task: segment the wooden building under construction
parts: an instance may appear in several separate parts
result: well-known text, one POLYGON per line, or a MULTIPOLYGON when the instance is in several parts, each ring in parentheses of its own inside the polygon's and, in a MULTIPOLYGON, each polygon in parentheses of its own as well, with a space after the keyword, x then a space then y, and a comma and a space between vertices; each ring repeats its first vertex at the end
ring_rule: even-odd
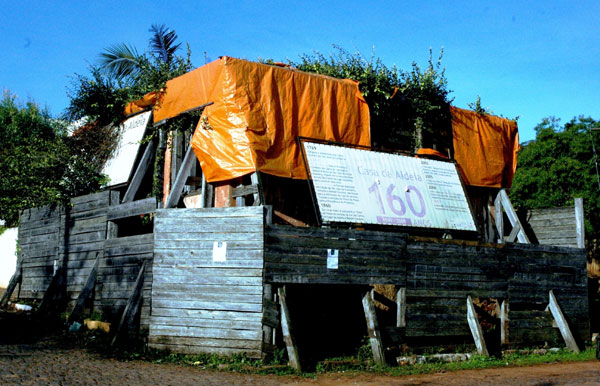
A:
MULTIPOLYGON (((370 146, 369 111, 356 83, 225 57, 168 82, 165 94, 150 95, 128 107, 130 114, 151 114, 154 127, 192 110, 202 111, 192 137, 177 133, 167 137, 165 172, 164 198, 157 200, 143 184, 151 178, 157 152, 151 142, 140 147, 125 182, 101 192, 72 199, 70 206, 33 208, 23 212, 19 229, 20 252, 17 272, 11 283, 21 299, 46 299, 78 317, 84 308, 94 310, 113 323, 113 329, 137 328, 151 346, 186 353, 245 353, 256 358, 271 354, 278 345, 286 345, 291 363, 299 366, 298 355, 310 351, 318 335, 321 348, 357 344, 368 334, 376 361, 398 348, 471 343, 485 354, 486 346, 533 345, 564 341, 573 350, 590 336, 585 253, 581 237, 545 245, 529 243, 531 236, 515 214, 504 188, 509 188, 516 165, 517 131, 515 122, 453 108, 453 158, 466 189, 477 232, 354 224, 321 224, 315 212, 299 137, 360 146, 370 146), (335 265, 327 264, 334 253, 335 265)), ((571 235, 583 234, 581 204, 563 221, 573 227, 571 235)), ((422 153, 440 156, 441 150, 422 153)))

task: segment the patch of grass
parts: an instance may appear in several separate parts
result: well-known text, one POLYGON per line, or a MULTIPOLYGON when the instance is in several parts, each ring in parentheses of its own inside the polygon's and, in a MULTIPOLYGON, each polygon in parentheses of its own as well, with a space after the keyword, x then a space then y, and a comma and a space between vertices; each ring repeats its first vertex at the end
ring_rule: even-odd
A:
POLYGON ((105 356, 124 361, 134 361, 138 360, 164 364, 174 364, 218 371, 228 371, 242 373, 284 375, 292 375, 313 378, 320 374, 329 373, 355 375, 363 373, 397 376, 412 375, 452 371, 494 368, 527 366, 551 363, 559 363, 595 360, 595 347, 588 346, 582 353, 574 353, 569 350, 548 351, 543 354, 532 352, 526 353, 520 352, 508 353, 501 357, 486 357, 475 355, 466 361, 446 363, 437 361, 401 366, 382 366, 373 364, 367 339, 355 356, 330 358, 318 363, 314 371, 298 373, 287 365, 285 349, 278 349, 270 360, 266 361, 250 358, 243 354, 224 356, 213 354, 181 354, 149 348, 143 340, 131 340, 128 345, 117 348, 110 348, 110 335, 99 331, 89 331, 70 335, 70 340, 77 340, 85 346, 101 353, 105 356))

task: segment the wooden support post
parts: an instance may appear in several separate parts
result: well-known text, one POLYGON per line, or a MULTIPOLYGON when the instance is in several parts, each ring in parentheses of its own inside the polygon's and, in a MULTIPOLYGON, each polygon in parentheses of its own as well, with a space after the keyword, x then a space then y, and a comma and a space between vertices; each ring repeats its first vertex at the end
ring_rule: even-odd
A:
POLYGON ((260 196, 260 191, 259 180, 257 172, 251 174, 251 181, 252 185, 256 185, 258 187, 258 191, 257 192, 253 194, 253 205, 256 206, 263 204, 261 201, 260 196))
POLYGON ((581 352, 571 332, 565 317, 560 308, 554 295, 553 290, 549 290, 549 307, 552 314, 557 324, 562 336, 566 343, 567 347, 576 353, 581 352))
POLYGON ((373 290, 364 293, 362 300, 362 304, 366 319, 369 338, 373 354, 374 363, 381 365, 385 365, 385 359, 381 337, 373 300, 373 290))
POLYGON ((505 345, 509 343, 509 304, 507 299, 503 300, 500 308, 501 338, 501 344, 505 345))
POLYGON ((478 353, 483 356, 490 356, 486 346, 482 330, 477 318, 477 315, 473 303, 471 296, 467 296, 467 319, 478 353))
POLYGON ((503 208, 513 227, 519 227, 517 235, 519 242, 524 243, 530 243, 530 242, 525 233, 524 228, 520 222, 517 215, 507 194, 505 189, 501 189, 498 194, 495 200, 496 216, 496 225, 500 234, 500 241, 503 242, 504 231, 503 226, 502 215, 502 210, 503 208))
POLYGON ((285 342, 289 360, 289 365, 298 372, 301 372, 301 366, 299 358, 298 351, 293 332, 288 308, 286 298, 286 291, 285 286, 278 289, 279 300, 280 304, 281 322, 283 337, 284 342, 285 342))
POLYGON ((235 206, 235 201, 233 198, 233 188, 234 190, 231 179, 230 181, 226 181, 215 183, 214 193, 215 195, 215 207, 230 207, 235 206))
POLYGON ((123 329, 128 331, 133 323, 133 321, 141 306, 142 290, 143 286, 145 269, 148 260, 144 260, 137 277, 134 288, 132 291, 124 310, 116 332, 110 346, 114 346, 121 334, 123 329))
POLYGON ((585 248, 585 232, 584 219, 583 198, 575 198, 575 218, 576 222, 577 244, 577 248, 585 248))
POLYGON ((496 228, 498 232, 498 238, 497 242, 503 245, 504 241, 504 221, 503 223, 504 218, 501 200, 499 193, 495 200, 494 205, 494 217, 496 228))
POLYGON ((396 326, 401 328, 406 327, 406 288, 398 288, 397 295, 397 324, 396 326))
POLYGON ((83 288, 80 292, 75 305, 69 317, 67 324, 70 325, 75 321, 80 320, 82 314, 84 309, 85 302, 89 297, 92 293, 95 286, 99 263, 100 257, 100 252, 97 252, 95 261, 94 265, 87 278, 83 288))
POLYGON ((20 260, 16 267, 15 272, 12 276, 10 280, 7 288, 5 292, 0 300, 0 309, 6 306, 16 287, 16 286, 22 282, 22 271, 21 262, 20 260))
POLYGON ((132 202, 139 188, 148 168, 152 162, 154 154, 154 147, 152 142, 148 142, 145 150, 132 179, 122 200, 122 203, 132 202))
POLYGON ((165 208, 170 208, 176 206, 181 196, 185 182, 190 173, 191 166, 196 160, 195 155, 190 145, 187 150, 180 169, 167 199, 165 202, 165 208))
POLYGON ((54 275, 36 312, 38 316, 45 318, 57 315, 58 313, 63 311, 64 302, 64 298, 66 291, 66 276, 64 272, 66 268, 65 266, 60 266, 54 275))

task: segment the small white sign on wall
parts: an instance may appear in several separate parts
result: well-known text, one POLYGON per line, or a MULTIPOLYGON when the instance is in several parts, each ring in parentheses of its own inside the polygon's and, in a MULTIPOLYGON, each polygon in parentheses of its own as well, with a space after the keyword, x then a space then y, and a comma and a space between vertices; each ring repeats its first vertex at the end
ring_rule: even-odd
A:
POLYGON ((213 252, 212 256, 213 258, 213 262, 224 262, 226 261, 227 251, 227 244, 228 243, 224 242, 215 241, 213 244, 213 252))
POLYGON ((338 269, 339 263, 339 258, 338 260, 339 252, 337 249, 328 249, 327 256, 327 269, 338 269))

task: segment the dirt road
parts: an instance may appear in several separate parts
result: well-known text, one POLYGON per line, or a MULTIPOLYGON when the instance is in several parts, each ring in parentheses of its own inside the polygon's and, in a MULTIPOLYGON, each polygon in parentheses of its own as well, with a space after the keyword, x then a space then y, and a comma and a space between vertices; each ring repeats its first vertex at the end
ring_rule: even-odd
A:
POLYGON ((12 344, 0 346, 0 384, 17 385, 151 385, 222 385, 226 384, 245 385, 280 385, 284 384, 313 385, 317 384, 338 385, 479 385, 483 384, 504 385, 595 385, 600 384, 600 362, 596 361, 561 364, 551 364, 532 367, 479 370, 442 373, 415 376, 393 377, 365 374, 356 375, 334 374, 321 375, 316 379, 290 376, 258 375, 240 374, 222 371, 213 371, 195 367, 187 367, 170 364, 155 364, 141 361, 125 362, 111 359, 86 349, 76 347, 61 340, 51 339, 43 339, 29 344, 12 344))

